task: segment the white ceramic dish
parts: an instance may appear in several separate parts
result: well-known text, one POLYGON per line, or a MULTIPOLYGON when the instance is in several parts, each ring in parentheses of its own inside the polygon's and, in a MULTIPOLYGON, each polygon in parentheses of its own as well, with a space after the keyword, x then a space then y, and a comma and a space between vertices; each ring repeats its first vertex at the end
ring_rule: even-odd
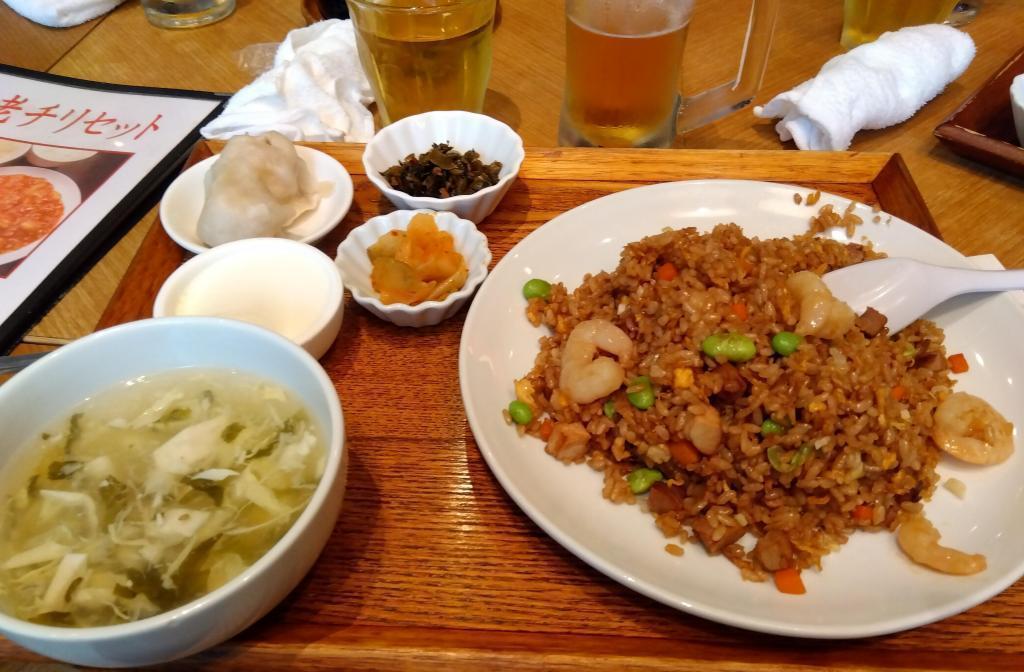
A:
POLYGON ((35 166, 56 168, 69 166, 76 163, 90 159, 98 154, 98 151, 39 145, 33 145, 27 157, 27 161, 35 166))
POLYGON ((8 139, 0 139, 0 165, 4 165, 16 161, 26 154, 31 148, 30 144, 8 139))
POLYGON ((506 124, 484 115, 459 111, 435 111, 404 118, 381 129, 365 147, 363 162, 368 178, 398 209, 424 209, 453 212, 458 216, 478 224, 492 212, 507 192, 518 173, 525 155, 521 138, 506 124), (463 152, 476 149, 485 163, 500 161, 502 166, 498 183, 472 194, 444 198, 414 197, 390 187, 380 173, 412 154, 421 154, 429 150, 434 143, 446 143, 463 152))
MULTIPOLYGON (((315 243, 340 223, 350 208, 354 193, 353 185, 349 174, 339 162, 325 153, 303 146, 295 146, 297 153, 308 166, 316 181, 328 189, 315 209, 299 216, 279 237, 305 243, 315 243)), ((210 249, 198 236, 197 223, 205 201, 205 176, 218 157, 212 156, 194 165, 177 177, 167 189, 160 204, 160 216, 163 227, 173 240, 188 251, 199 254, 210 249)))
POLYGON ((1024 147, 1024 73, 1015 77, 1010 88, 1010 96, 1013 115, 1018 140, 1018 144, 1024 147))
POLYGON ((301 346, 315 358, 321 357, 337 337, 343 318, 343 286, 340 271, 329 257, 314 247, 297 242, 278 238, 255 238, 226 243, 187 261, 168 277, 155 299, 153 311, 154 317, 202 315, 237 319, 270 329, 301 346))
MULTIPOLYGON (((42 178, 49 181, 59 196, 64 207, 63 214, 55 227, 60 225, 81 203, 81 193, 76 183, 66 175, 50 169, 27 166, 18 166, 16 167, 0 167, 0 175, 24 175, 42 178)), ((0 266, 23 258, 33 251, 46 237, 45 235, 29 244, 18 249, 0 253, 0 266)))
MULTIPOLYGON (((586 466, 566 466, 546 454, 539 439, 519 438, 500 413, 514 397, 513 382, 531 369, 543 331, 532 327, 525 318, 521 287, 534 276, 575 288, 585 274, 615 269, 623 246, 667 227, 693 226, 706 231, 721 222, 735 222, 756 237, 790 236, 806 231, 811 208, 793 203, 793 192, 809 193, 802 188, 758 182, 709 180, 662 184, 629 190, 589 202, 546 223, 510 250, 483 285, 465 321, 460 350, 460 383, 468 419, 481 451, 497 479, 520 507, 553 538, 593 567, 626 586, 666 604, 709 619, 739 627, 783 635, 822 638, 864 637, 904 630, 958 613, 999 593, 1024 574, 1024 528, 1019 523, 1024 504, 1024 451, 1018 438, 1015 456, 999 466, 981 469, 942 458, 938 471, 943 478, 956 477, 968 485, 963 502, 940 486, 924 510, 942 534, 942 544, 987 555, 988 570, 970 577, 946 576, 912 564, 898 548, 893 535, 860 533, 823 561, 824 572, 804 571, 807 595, 782 595, 772 585, 744 582, 737 569, 722 557, 708 557, 698 545, 691 545, 682 559, 664 552, 665 540, 650 516, 634 506, 615 506, 601 497, 602 475, 586 466)), ((971 372, 957 377, 958 387, 987 399, 1019 429, 1024 426, 1024 398, 1019 388, 1024 376, 1024 357, 1003 338, 1024 328, 1024 309, 1008 294, 950 300, 928 315, 945 329, 947 351, 965 353, 971 372)), ((875 213, 862 204, 855 209, 865 222, 853 238, 869 237, 881 251, 949 266, 968 266, 963 256, 937 239, 900 220, 870 223, 875 213)), ((850 201, 824 194, 820 204, 833 203, 840 212, 850 201)), ((833 229, 828 233, 837 240, 847 240, 842 231, 833 229)))
POLYGON ((260 618, 290 592, 311 567, 333 529, 344 495, 346 464, 343 415, 334 386, 317 362, 300 348, 269 331, 235 321, 212 318, 171 318, 139 321, 97 332, 63 347, 23 371, 0 387, 0 421, 5 429, 5 440, 0 447, 0 464, 6 462, 39 431, 91 395, 140 376, 189 367, 233 369, 276 381, 299 395, 321 427, 328 446, 324 474, 304 511, 281 539, 260 560, 224 586, 184 606, 144 620, 113 626, 74 629, 33 624, 0 613, 0 634, 38 653, 74 664, 102 667, 133 667, 164 662, 190 655, 226 640, 260 618))
POLYGON ((453 315, 467 302, 486 276, 492 257, 486 238, 470 221, 460 218, 449 212, 434 213, 437 227, 452 234, 456 250, 466 259, 469 275, 462 289, 449 295, 444 301, 427 301, 415 306, 400 304, 384 305, 377 297, 370 280, 372 267, 366 251, 386 232, 397 229, 405 230, 414 215, 423 211, 399 210, 388 214, 375 217, 353 230, 339 246, 336 261, 346 286, 359 304, 380 318, 400 326, 419 327, 435 325, 453 315))

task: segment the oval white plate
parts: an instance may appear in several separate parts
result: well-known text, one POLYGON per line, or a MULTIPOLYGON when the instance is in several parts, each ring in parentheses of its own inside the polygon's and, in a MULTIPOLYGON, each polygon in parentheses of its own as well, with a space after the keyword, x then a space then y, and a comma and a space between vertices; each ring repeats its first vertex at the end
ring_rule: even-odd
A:
MULTIPOLYGON (((750 235, 762 238, 796 235, 807 230, 810 215, 827 202, 845 209, 848 199, 825 195, 814 209, 793 203, 793 192, 810 193, 804 188, 748 181, 707 180, 653 185, 606 196, 558 216, 519 242, 497 265, 481 287, 467 317, 460 346, 460 384, 468 419, 481 451, 499 482, 527 515, 568 550, 616 581, 663 603, 718 622, 769 633, 818 638, 862 637, 904 630, 958 613, 995 595, 1024 574, 1024 456, 1019 439, 1014 457, 997 467, 973 468, 943 457, 938 468, 942 478, 957 477, 967 484, 967 499, 960 501, 940 486, 925 510, 943 535, 943 544, 987 555, 988 570, 970 577, 945 576, 917 566, 903 556, 890 533, 857 533, 840 550, 824 558, 822 572, 804 571, 807 595, 790 596, 779 593, 771 583, 743 582, 737 569, 723 557, 708 557, 699 544, 689 544, 682 559, 664 552, 666 540, 639 506, 616 506, 601 497, 602 475, 586 466, 566 466, 546 454, 539 439, 519 438, 500 413, 514 397, 513 382, 532 367, 542 332, 526 321, 521 286, 533 276, 577 287, 584 274, 614 269, 624 245, 668 227, 694 226, 706 232, 719 222, 737 222, 750 235)), ((1004 294, 950 301, 928 315, 945 329, 948 353, 964 352, 972 369, 957 378, 957 388, 983 396, 1019 428, 1024 426, 1024 360, 1012 335, 1024 330, 1024 310, 1014 297, 1004 294)), ((863 204, 855 211, 866 221, 853 238, 869 237, 880 251, 950 266, 967 266, 965 258, 947 245, 900 219, 871 223, 874 213, 863 204)), ((831 230, 833 239, 848 240, 841 231, 831 230)))
MULTIPOLYGON (((338 161, 326 154, 308 147, 295 146, 297 153, 307 165, 318 183, 329 183, 330 191, 322 196, 317 208, 303 214, 284 231, 280 237, 304 243, 315 243, 340 223, 350 208, 354 193, 352 181, 347 171, 338 161)), ((167 189, 160 204, 160 218, 165 231, 179 245, 189 251, 198 254, 210 249, 198 236, 197 223, 205 201, 204 177, 218 157, 212 156, 194 165, 177 177, 167 189)))
MULTIPOLYGON (((50 182, 60 197, 64 208, 61 218, 54 229, 62 223, 72 211, 76 209, 81 202, 81 193, 76 183, 65 174, 50 169, 26 166, 0 168, 0 175, 24 175, 43 178, 50 182)), ((30 253, 46 238, 47 234, 37 240, 16 250, 0 253, 0 266, 21 259, 30 253)))

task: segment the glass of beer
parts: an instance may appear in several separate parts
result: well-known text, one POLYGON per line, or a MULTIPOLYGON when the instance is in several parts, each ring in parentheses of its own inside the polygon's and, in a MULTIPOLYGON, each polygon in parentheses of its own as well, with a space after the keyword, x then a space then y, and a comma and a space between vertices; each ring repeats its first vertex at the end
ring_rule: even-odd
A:
POLYGON ((495 0, 347 0, 355 28, 360 59, 375 94, 382 123, 387 124, 410 115, 432 110, 456 110, 481 112, 491 67, 492 51, 491 45, 495 0))
POLYGON ((683 98, 679 92, 682 56, 693 5, 692 0, 566 0, 567 37, 566 44, 566 80, 559 132, 560 145, 615 147, 669 147, 678 132, 701 126, 749 104, 761 83, 780 0, 753 0, 740 66, 736 79, 692 97, 683 98))
POLYGON ((950 15, 957 4, 957 0, 845 0, 844 9, 844 20, 841 38, 841 44, 846 50, 877 39, 882 33, 898 29, 902 27, 944 22, 950 15))
POLYGON ((233 12, 236 4, 235 0, 142 0, 142 5, 146 15, 151 24, 164 28, 188 28, 206 25, 221 20, 233 12))

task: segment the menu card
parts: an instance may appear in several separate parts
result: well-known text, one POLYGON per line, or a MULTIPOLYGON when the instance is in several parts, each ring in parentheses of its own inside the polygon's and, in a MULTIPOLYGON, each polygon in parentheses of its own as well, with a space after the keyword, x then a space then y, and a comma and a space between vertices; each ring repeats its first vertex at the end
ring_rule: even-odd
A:
POLYGON ((66 78, 0 65, 0 352, 6 352, 88 266, 137 220, 138 208, 179 166, 198 137, 198 129, 218 114, 227 96, 200 92, 118 86, 66 78))

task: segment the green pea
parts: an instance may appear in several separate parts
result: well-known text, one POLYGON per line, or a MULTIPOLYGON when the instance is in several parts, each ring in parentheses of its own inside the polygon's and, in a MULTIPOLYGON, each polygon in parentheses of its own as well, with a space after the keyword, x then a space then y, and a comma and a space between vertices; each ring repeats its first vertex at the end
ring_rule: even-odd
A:
POLYGON ((605 416, 614 421, 617 414, 614 402, 613 400, 609 399, 603 405, 603 412, 605 416))
POLYGON ((633 494, 643 494, 647 492, 655 482, 662 481, 664 477, 662 473, 654 469, 644 468, 638 468, 629 473, 626 477, 626 479, 633 494))
POLYGON ((551 292, 551 284, 543 279, 533 278, 525 283, 522 290, 523 295, 527 300, 535 298, 548 299, 551 292))
POLYGON ((627 392, 627 399, 634 407, 641 410, 645 410, 654 405, 655 397, 650 378, 646 376, 641 376, 634 379, 630 384, 629 388, 634 390, 627 392))
POLYGON ((764 420, 761 426, 761 435, 778 434, 782 434, 785 430, 784 426, 777 422, 769 418, 764 420))
POLYGON ((728 334, 716 334, 709 336, 702 341, 701 347, 704 353, 712 357, 723 357, 732 362, 746 362, 756 356, 757 350, 755 342, 749 337, 738 333, 730 333, 728 334))
POLYGON ((784 331, 774 335, 771 341, 772 348, 778 355, 787 356, 792 354, 796 351, 803 340, 801 336, 792 332, 784 331))
POLYGON ((533 418, 533 412, 529 405, 521 401, 516 400, 509 403, 508 410, 512 419, 516 424, 523 425, 529 424, 533 418))

